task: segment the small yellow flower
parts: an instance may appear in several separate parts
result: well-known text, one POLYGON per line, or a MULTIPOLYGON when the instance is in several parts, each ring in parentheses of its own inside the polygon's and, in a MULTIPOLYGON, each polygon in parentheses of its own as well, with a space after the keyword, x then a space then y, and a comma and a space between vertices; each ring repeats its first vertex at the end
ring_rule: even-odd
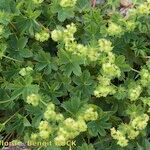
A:
POLYGON ((43 42, 48 40, 50 36, 50 35, 46 30, 42 30, 41 32, 35 34, 35 39, 38 41, 43 42))
POLYGON ((51 37, 54 41, 58 42, 57 41, 61 40, 63 35, 61 31, 60 30, 56 30, 56 29, 52 31, 51 33, 51 37))
POLYGON ((74 7, 77 1, 78 0, 61 0, 60 2, 60 6, 63 7, 74 7))
POLYGON ((112 36, 117 35, 121 35, 123 31, 121 26, 115 23, 111 22, 108 27, 107 30, 108 35, 112 36))
POLYGON ((50 134, 50 132, 45 130, 41 130, 39 133, 40 137, 44 139, 48 139, 50 134))
POLYGON ((135 88, 133 85, 133 87, 129 89, 128 94, 129 99, 132 101, 133 101, 137 100, 140 95, 142 91, 142 87, 140 85, 136 85, 135 88))
POLYGON ((140 14, 149 14, 150 13, 150 9, 146 3, 142 4, 140 4, 137 9, 137 12, 140 14))
POLYGON ((28 96, 27 95, 27 100, 25 101, 29 104, 33 104, 31 105, 36 106, 39 104, 40 96, 37 94, 32 94, 28 96))
POLYGON ((111 51, 112 51, 113 47, 112 48, 112 44, 109 40, 103 39, 99 39, 98 44, 99 42, 100 49, 102 52, 106 52, 107 53, 111 51))
POLYGON ((66 141, 64 136, 62 135, 60 135, 54 138, 54 142, 56 146, 65 146, 66 145, 66 141))

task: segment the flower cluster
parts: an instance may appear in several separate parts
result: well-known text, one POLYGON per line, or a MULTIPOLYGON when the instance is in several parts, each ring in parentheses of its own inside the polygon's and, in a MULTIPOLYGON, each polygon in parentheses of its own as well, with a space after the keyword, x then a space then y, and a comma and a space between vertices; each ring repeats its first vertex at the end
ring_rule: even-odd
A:
POLYGON ((105 53, 105 54, 101 60, 100 65, 101 63, 102 68, 101 69, 101 74, 98 78, 99 82, 94 92, 94 95, 97 97, 106 97, 108 95, 113 95, 116 91, 116 90, 115 86, 111 84, 111 79, 115 78, 116 77, 120 77, 121 75, 121 71, 119 67, 115 64, 115 56, 112 51, 113 47, 112 48, 112 43, 109 41, 105 39, 101 39, 98 41, 101 53, 105 53))
POLYGON ((141 80, 140 81, 141 83, 144 87, 148 85, 149 83, 150 85, 150 71, 147 69, 143 68, 143 70, 142 68, 140 72, 141 80))
POLYGON ((60 2, 60 6, 63 7, 74 7, 77 1, 78 0, 61 0, 60 2))
POLYGON ((141 97, 142 103, 143 101, 144 106, 148 106, 148 111, 146 112, 150 113, 150 97, 141 97))
POLYGON ((70 42, 74 41, 74 34, 76 31, 77 30, 75 24, 73 23, 69 24, 65 27, 67 28, 62 30, 56 29, 51 32, 51 38, 55 41, 57 42, 62 41, 66 44, 70 43, 70 42))
POLYGON ((43 42, 48 40, 50 36, 51 35, 47 32, 49 31, 43 30, 37 33, 35 33, 35 39, 38 41, 43 42))
POLYGON ((24 68, 22 68, 19 72, 20 75, 23 76, 29 75, 33 70, 29 65, 28 67, 24 68))
POLYGON ((113 47, 112 48, 112 44, 109 40, 103 39, 99 39, 98 42, 100 49, 100 51, 107 53, 111 51, 112 51, 113 47))
POLYGON ((89 47, 82 45, 84 44, 79 44, 75 41, 70 43, 69 43, 65 45, 65 50, 71 52, 73 52, 71 53, 79 56, 82 56, 84 58, 85 57, 86 59, 88 48, 89 47))
POLYGON ((134 129, 132 126, 128 125, 128 130, 127 134, 128 138, 129 139, 133 140, 134 139, 138 136, 140 132, 139 131, 134 129))
POLYGON ((85 120, 86 121, 90 121, 97 120, 98 119, 98 115, 97 111, 94 111, 96 110, 92 107, 88 107, 90 106, 89 105, 85 106, 82 110, 82 112, 79 116, 79 118, 85 120))
POLYGON ((36 106, 38 105, 40 100, 40 96, 37 94, 30 94, 32 95, 28 95, 26 99, 28 99, 25 101, 29 104, 33 104, 31 105, 36 106))
POLYGON ((80 134, 81 132, 85 132, 87 129, 86 121, 90 121, 97 120, 98 116, 98 113, 93 109, 95 108, 91 107, 89 105, 84 107, 83 108, 81 112, 76 120, 72 118, 68 118, 63 121, 58 130, 57 135, 54 140, 55 144, 58 146, 64 146, 66 143, 66 141, 74 138, 80 134))
POLYGON ((111 22, 110 22, 108 27, 107 30, 107 34, 110 36, 118 36, 122 35, 123 30, 121 26, 115 23, 111 22))
POLYGON ((121 72, 118 66, 116 66, 116 65, 109 62, 107 63, 102 64, 102 74, 107 75, 105 76, 115 77, 119 77, 121 74, 121 72))
POLYGON ((143 130, 147 125, 149 118, 150 117, 146 114, 142 114, 142 115, 135 117, 132 121, 131 119, 131 123, 130 123, 133 128, 137 130, 143 130))
POLYGON ((85 54, 87 54, 87 58, 92 62, 93 62, 97 61, 100 55, 99 51, 95 48, 91 47, 88 47, 88 53, 85 54))
POLYGON ((116 90, 114 86, 110 85, 105 86, 107 85, 101 85, 99 84, 96 88, 94 92, 94 95, 97 97, 106 97, 107 95, 111 95, 115 94, 116 90))
POLYGON ((121 72, 119 68, 115 63, 115 55, 111 52, 113 48, 112 45, 112 44, 109 40, 103 39, 101 39, 97 42, 99 42, 100 50, 101 51, 105 53, 106 53, 106 57, 105 57, 104 61, 100 62, 102 63, 102 69, 101 71, 102 75, 112 79, 114 77, 119 77, 121 74, 121 72))
POLYGON ((129 21, 128 19, 125 23, 126 29, 129 33, 130 32, 134 30, 135 29, 137 24, 133 21, 129 21))
POLYGON ((63 121, 64 119, 64 118, 62 114, 57 114, 55 111, 55 105, 53 103, 49 103, 47 106, 47 108, 45 112, 44 113, 44 117, 46 120, 53 121, 63 121))
POLYGON ((128 145, 128 139, 126 138, 124 133, 120 131, 115 129, 116 128, 112 128, 111 131, 111 136, 116 140, 118 140, 117 144, 121 146, 122 147, 124 147, 128 145))
POLYGON ((69 117, 65 119, 63 115, 55 112, 55 106, 53 103, 49 103, 44 114, 44 116, 46 120, 40 122, 38 129, 39 129, 39 133, 33 133, 31 134, 31 138, 32 140, 36 140, 39 138, 46 139, 50 138, 51 134, 55 135, 54 140, 54 144, 58 146, 64 146, 66 145, 68 140, 72 140, 82 132, 84 132, 87 130, 87 126, 86 122, 95 120, 98 118, 98 114, 97 112, 92 106, 88 105, 83 106, 77 118, 73 118, 69 117))
POLYGON ((149 0, 147 0, 147 2, 140 3, 136 8, 132 8, 129 12, 129 14, 131 17, 135 16, 133 17, 141 15, 146 15, 150 14, 150 5, 149 0))
POLYGON ((39 136, 43 139, 48 139, 52 131, 52 128, 47 121, 41 121, 38 128, 39 128, 39 136))
POLYGON ((80 134, 80 132, 83 132, 87 130, 87 126, 85 121, 83 120, 75 120, 72 118, 69 118, 65 119, 61 126, 60 126, 58 130, 57 135, 54 139, 55 145, 60 146, 64 146, 69 139, 73 139, 74 138, 80 134))
POLYGON ((136 85, 131 84, 132 86, 131 85, 128 91, 128 98, 132 101, 134 101, 138 99, 142 91, 142 86, 139 84, 134 84, 136 85))
POLYGON ((146 2, 141 4, 137 7, 137 13, 142 15, 146 14, 150 14, 150 3, 148 2, 149 3, 146 2))
POLYGON ((145 127, 146 127, 148 123, 149 117, 147 114, 143 114, 139 116, 136 116, 130 120, 129 124, 122 124, 120 125, 118 130, 117 130, 113 127, 111 130, 111 136, 119 142, 116 143, 122 147, 124 147, 128 145, 129 140, 133 140, 134 139, 139 135, 141 130, 145 129, 145 127))

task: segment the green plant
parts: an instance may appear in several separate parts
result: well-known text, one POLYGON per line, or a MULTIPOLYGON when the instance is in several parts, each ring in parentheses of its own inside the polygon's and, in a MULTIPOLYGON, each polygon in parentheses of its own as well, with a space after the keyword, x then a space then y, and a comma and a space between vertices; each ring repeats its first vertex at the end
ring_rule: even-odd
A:
POLYGON ((35 142, 49 142, 52 144, 46 145, 30 145, 28 149, 57 150, 113 150, 131 150, 135 149, 140 150, 148 150, 150 146, 148 139, 150 135, 149 131, 150 97, 150 46, 149 42, 150 38, 150 1, 134 0, 125 14, 122 14, 119 0, 108 0, 93 7, 90 0, 1 0, 0 3, 0 113, 1 111, 0 126, 1 140, 8 141, 18 140, 24 144, 30 141, 35 142), (75 144, 69 144, 75 140, 75 144))

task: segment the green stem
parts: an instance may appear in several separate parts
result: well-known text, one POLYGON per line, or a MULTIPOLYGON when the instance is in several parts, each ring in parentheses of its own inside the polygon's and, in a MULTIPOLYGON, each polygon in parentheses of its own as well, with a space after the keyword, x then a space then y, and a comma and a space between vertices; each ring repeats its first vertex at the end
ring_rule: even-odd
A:
POLYGON ((150 59, 150 56, 146 56, 144 57, 150 59))
POLYGON ((47 105, 43 100, 40 100, 46 107, 47 105))
POLYGON ((3 123, 4 125, 10 121, 16 114, 17 113, 23 108, 20 109, 17 111, 9 118, 3 123))
POLYGON ((130 68, 131 70, 135 72, 139 73, 141 72, 132 68, 130 68))
POLYGON ((0 104, 6 103, 12 101, 11 98, 10 100, 0 101, 0 104))
POLYGON ((23 62, 18 60, 5 55, 3 55, 3 57, 13 61, 21 62, 23 62))

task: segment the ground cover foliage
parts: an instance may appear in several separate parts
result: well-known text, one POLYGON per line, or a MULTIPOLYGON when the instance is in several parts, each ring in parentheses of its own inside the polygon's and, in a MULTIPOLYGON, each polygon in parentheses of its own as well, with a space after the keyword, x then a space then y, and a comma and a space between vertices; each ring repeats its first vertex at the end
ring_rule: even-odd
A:
POLYGON ((87 0, 0 0, 0 134, 0 141, 19 142, 17 145, 12 145, 7 148, 9 150, 25 149, 52 150, 137 150, 149 150, 150 146, 149 138, 150 134, 149 118, 150 110, 150 0, 134 0, 130 1, 120 0, 93 1, 87 0), (48 146, 31 145, 27 144, 28 141, 39 142, 51 142, 48 146), (69 141, 75 142, 75 145, 68 144, 69 141))

